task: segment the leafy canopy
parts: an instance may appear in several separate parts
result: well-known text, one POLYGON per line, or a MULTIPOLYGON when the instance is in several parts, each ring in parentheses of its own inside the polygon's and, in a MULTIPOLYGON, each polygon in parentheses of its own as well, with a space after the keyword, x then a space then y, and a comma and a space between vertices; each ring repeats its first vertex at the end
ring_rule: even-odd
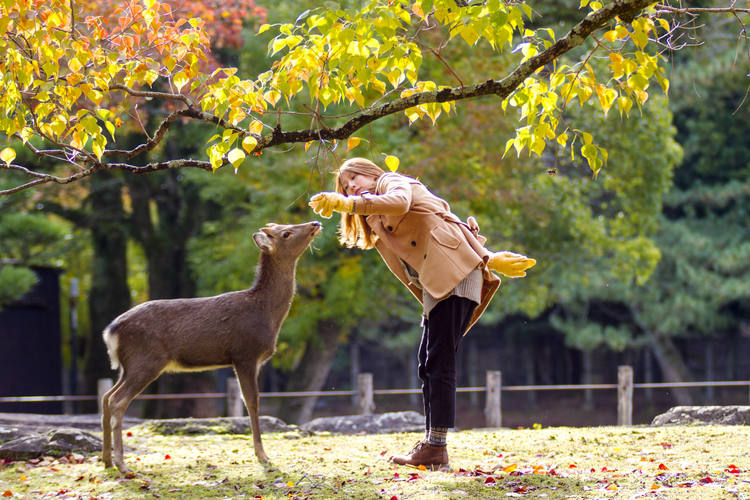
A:
POLYGON ((21 141, 0 151, 0 166, 27 174, 29 181, 1 192, 5 194, 47 182, 70 183, 105 168, 143 172, 187 166, 213 170, 229 164, 237 168, 251 155, 280 144, 347 141, 347 148, 354 148, 363 140, 352 134, 384 116, 404 112, 411 123, 428 118, 433 122, 453 109, 457 101, 491 95, 499 97, 503 108, 519 108, 521 121, 505 149, 540 154, 554 141, 583 156, 596 174, 607 160, 607 151, 598 145, 591 131, 566 128, 560 114, 570 104, 594 104, 606 115, 614 106, 622 115, 645 103, 654 80, 666 91, 669 87, 653 40, 670 33, 670 24, 661 16, 670 11, 649 6, 649 0, 618 0, 605 5, 597 1, 580 0, 582 20, 561 38, 550 28, 529 29, 530 5, 493 0, 473 4, 451 0, 371 0, 354 9, 331 3, 302 13, 294 22, 261 27, 259 35, 273 31, 268 50, 277 59, 254 79, 241 79, 234 67, 207 69, 210 37, 204 17, 184 17, 191 9, 174 10, 170 2, 155 0, 131 0, 103 13, 93 2, 58 0, 0 1, 0 46, 7 57, 0 64, 0 130, 21 141), (497 51, 515 53, 514 65, 473 84, 459 83, 422 78, 422 61, 428 55, 443 60, 441 53, 454 43, 487 44, 497 51), (205 159, 179 158, 139 165, 132 159, 158 146, 175 120, 207 121, 220 129, 208 142, 205 159), (68 166, 60 175, 16 163, 16 148, 27 147, 41 158, 51 158, 68 166), (125 150, 118 145, 118 129, 126 120, 143 128, 143 143, 125 150), (162 110, 165 116, 155 130, 144 130, 136 105, 145 102, 162 110), (310 127, 286 131, 287 118, 301 115, 309 116, 310 127), (557 59, 589 40, 576 63, 557 64, 557 59), (595 52, 609 59, 607 65, 590 64, 595 52))

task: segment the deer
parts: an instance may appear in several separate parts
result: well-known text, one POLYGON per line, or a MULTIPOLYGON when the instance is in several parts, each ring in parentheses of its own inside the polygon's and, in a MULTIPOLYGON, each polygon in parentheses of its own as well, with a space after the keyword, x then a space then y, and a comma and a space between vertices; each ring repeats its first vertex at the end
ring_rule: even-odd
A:
POLYGON ((115 318, 102 332, 112 368, 119 370, 117 382, 102 397, 102 458, 105 468, 116 466, 122 474, 130 472, 123 458, 122 421, 130 402, 164 372, 203 371, 232 366, 238 379, 243 399, 249 415, 255 455, 260 463, 267 464, 269 459, 262 446, 259 422, 259 400, 258 375, 260 367, 274 354, 279 331, 289 311, 295 291, 295 276, 297 261, 323 228, 318 221, 295 225, 268 224, 252 235, 260 251, 254 282, 250 288, 209 297, 150 300, 134 307, 115 318))

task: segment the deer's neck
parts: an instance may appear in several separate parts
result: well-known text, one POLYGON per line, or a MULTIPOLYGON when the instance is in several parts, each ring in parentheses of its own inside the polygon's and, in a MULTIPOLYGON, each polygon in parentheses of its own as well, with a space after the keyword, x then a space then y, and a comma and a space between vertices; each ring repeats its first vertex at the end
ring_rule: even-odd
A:
POLYGON ((261 253, 256 273, 255 283, 251 289, 259 298, 263 302, 270 305, 269 310, 276 312, 283 316, 288 312, 294 292, 295 284, 295 274, 296 262, 282 259, 275 259, 265 253, 261 253))

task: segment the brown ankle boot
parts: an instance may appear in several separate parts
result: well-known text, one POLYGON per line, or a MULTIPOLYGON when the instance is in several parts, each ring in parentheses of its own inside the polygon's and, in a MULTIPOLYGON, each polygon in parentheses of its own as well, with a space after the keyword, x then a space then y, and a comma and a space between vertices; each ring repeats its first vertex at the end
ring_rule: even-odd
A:
POLYGON ((389 458, 390 461, 399 465, 425 466, 434 470, 449 470, 449 460, 446 446, 434 446, 423 440, 419 442, 412 450, 409 455, 395 455, 389 458))

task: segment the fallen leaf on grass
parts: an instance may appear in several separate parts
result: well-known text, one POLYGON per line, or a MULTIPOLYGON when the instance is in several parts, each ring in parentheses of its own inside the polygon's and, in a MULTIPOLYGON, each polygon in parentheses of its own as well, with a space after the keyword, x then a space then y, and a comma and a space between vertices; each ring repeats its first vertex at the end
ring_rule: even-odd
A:
POLYGON ((669 469, 665 464, 661 463, 660 463, 658 467, 659 470, 669 470, 669 469))
POLYGON ((700 478, 700 483, 706 484, 713 483, 713 481, 711 477, 708 476, 701 479, 700 478))
POLYGON ((12 491, 10 490, 5 490, 3 494, 3 497, 12 497, 13 495, 12 491))
POLYGON ((731 474, 740 474, 741 472, 739 468, 735 465, 734 464, 730 464, 725 471, 731 474))
POLYGON ((516 470, 517 466, 518 465, 514 463, 507 466, 502 469, 505 472, 512 472, 516 470))

